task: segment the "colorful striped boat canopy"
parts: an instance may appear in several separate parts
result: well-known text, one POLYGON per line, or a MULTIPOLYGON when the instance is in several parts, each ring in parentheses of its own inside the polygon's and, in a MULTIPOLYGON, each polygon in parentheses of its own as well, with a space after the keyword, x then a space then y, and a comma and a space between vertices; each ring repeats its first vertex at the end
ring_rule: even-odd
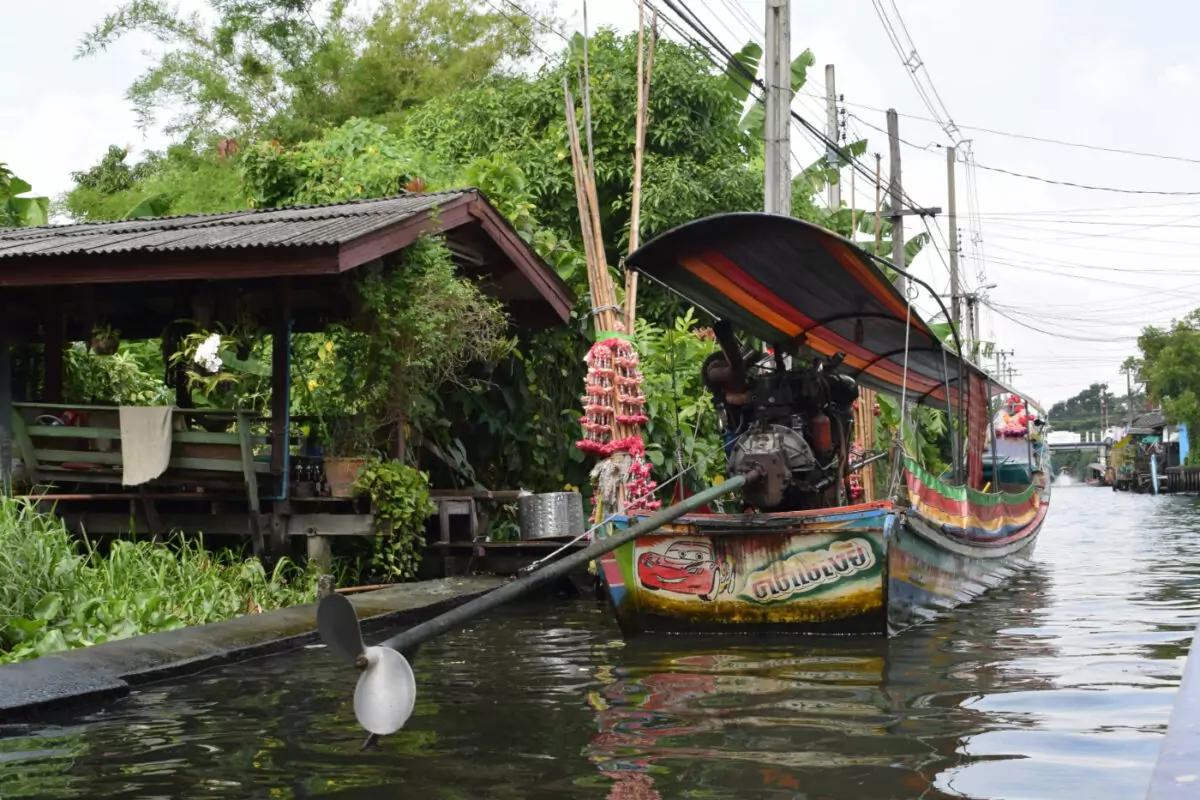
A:
MULTIPOLYGON (((959 356, 939 339, 914 309, 910 319, 906 300, 865 252, 849 241, 810 222, 778 215, 746 212, 718 215, 690 222, 655 237, 627 258, 627 265, 674 290, 699 307, 771 345, 802 344, 825 356, 845 352, 845 372, 871 388, 899 394, 904 382, 907 343, 908 394, 921 401, 946 400, 946 384, 952 387, 952 401, 957 402, 959 356)), ((964 377, 986 378, 986 374, 964 359, 964 377)), ((1018 393, 992 380, 992 394, 1018 393)))

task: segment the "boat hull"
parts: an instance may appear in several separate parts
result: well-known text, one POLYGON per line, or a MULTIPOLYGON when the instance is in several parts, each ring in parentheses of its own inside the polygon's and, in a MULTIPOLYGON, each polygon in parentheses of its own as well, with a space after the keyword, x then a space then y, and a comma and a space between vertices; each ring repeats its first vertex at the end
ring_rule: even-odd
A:
MULTIPOLYGON (((601 559, 601 571, 622 630, 627 636, 641 633, 880 634, 887 631, 885 588, 887 567, 885 528, 891 512, 886 503, 877 503, 817 512, 752 515, 704 515, 688 517, 624 545, 601 559)), ((626 527, 628 520, 618 520, 617 528, 626 527)))
POLYGON ((900 515, 888 540, 888 633, 894 635, 977 598, 990 589, 998 586, 1030 563, 1044 515, 1044 510, 1030 526, 1008 542, 987 545, 969 544, 940 531, 928 521, 914 515, 900 515))
MULTIPOLYGON (((947 533, 941 524, 911 508, 897 508, 886 502, 844 508, 784 514, 692 516, 628 543, 600 559, 601 573, 623 634, 893 635, 974 599, 1028 565, 1047 508, 1044 503, 1023 527, 982 542, 947 533)), ((617 520, 618 530, 630 521, 617 520)))

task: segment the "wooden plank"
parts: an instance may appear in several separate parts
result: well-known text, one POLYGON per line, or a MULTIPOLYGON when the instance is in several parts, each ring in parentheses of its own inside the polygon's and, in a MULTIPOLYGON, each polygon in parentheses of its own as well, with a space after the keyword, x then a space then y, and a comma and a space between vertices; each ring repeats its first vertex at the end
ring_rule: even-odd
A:
POLYGON ((250 527, 255 555, 261 559, 265 556, 265 543, 260 522, 260 507, 252 444, 250 437, 250 424, 248 416, 239 411, 237 421, 238 437, 240 441, 241 464, 246 488, 246 494, 250 509, 250 527))
MULTIPOLYGON (((50 402, 62 402, 63 394, 64 340, 64 323, 62 311, 56 311, 45 321, 44 352, 43 393, 45 399, 50 402)), ((53 305, 50 307, 59 308, 53 305)))
POLYGON ((241 499, 241 494, 223 496, 208 492, 180 492, 176 493, 164 492, 151 492, 147 494, 119 492, 96 492, 92 493, 49 493, 20 495, 21 498, 52 503, 71 502, 122 501, 146 499, 161 500, 191 500, 198 499, 207 500, 226 499, 230 498, 241 499))
MULTIPOLYGON (((164 530, 211 535, 231 535, 244 536, 250 534, 249 522, 245 514, 162 514, 161 523, 164 530)), ((85 529, 89 534, 126 535, 136 532, 146 532, 149 528, 149 523, 143 512, 132 516, 128 513, 88 513, 75 511, 62 514, 63 521, 73 530, 85 529)))
POLYGON ((366 514, 296 514, 288 519, 288 536, 307 536, 311 533, 321 536, 375 536, 374 515, 366 514))
POLYGON ((35 486, 42 482, 38 471, 39 467, 35 449, 27 433, 24 422, 19 414, 13 414, 12 419, 14 436, 24 464, 26 473, 30 480, 31 484, 35 486))
MULTIPOLYGON (((560 548, 570 540, 524 540, 505 542, 469 542, 465 541, 445 542, 433 542, 426 545, 430 549, 465 550, 477 548, 488 550, 522 549, 527 550, 554 550, 560 548)), ((591 543, 585 540, 570 546, 573 549, 583 549, 591 543)))
MULTIPOLYGON (((39 462, 54 462, 59 463, 70 462, 119 466, 123 464, 121 452, 110 453, 87 451, 36 449, 39 462)), ((238 461, 230 459, 213 459, 178 457, 170 459, 169 468, 174 469, 239 473, 243 471, 243 465, 238 461)), ((270 465, 264 462, 253 462, 253 468, 256 473, 270 473, 270 465)), ((82 469, 79 474, 87 474, 82 469)))
POLYGON ((290 412, 291 356, 291 284, 285 277, 277 283, 277 299, 272 329, 272 356, 271 377, 272 393, 271 440, 272 446, 271 469, 274 474, 282 475, 285 490, 289 476, 285 474, 287 461, 288 433, 288 416, 290 412))
POLYGON ((0 494, 10 498, 12 490, 12 428, 13 410, 12 396, 11 351, 7 337, 0 329, 0 494))
MULTIPOLYGON (((119 406, 28 402, 16 402, 11 405, 15 408, 39 410, 52 410, 64 411, 68 410, 85 411, 106 411, 119 412, 119 406)), ((227 416, 232 419, 236 417, 236 412, 226 409, 196 409, 176 408, 175 413, 186 417, 203 416, 227 416)), ((266 418, 261 415, 254 415, 253 419, 257 421, 266 418)))
MULTIPOLYGON (((82 427, 39 425, 26 426, 32 438, 48 438, 107 439, 120 440, 120 431, 116 428, 82 427)), ((239 446, 240 440, 237 433, 230 433, 199 431, 177 431, 173 433, 173 442, 188 444, 213 444, 239 446)), ((269 444, 270 436, 251 434, 251 442, 256 445, 269 444)), ((290 444, 299 444, 304 437, 294 436, 290 438, 290 444)))

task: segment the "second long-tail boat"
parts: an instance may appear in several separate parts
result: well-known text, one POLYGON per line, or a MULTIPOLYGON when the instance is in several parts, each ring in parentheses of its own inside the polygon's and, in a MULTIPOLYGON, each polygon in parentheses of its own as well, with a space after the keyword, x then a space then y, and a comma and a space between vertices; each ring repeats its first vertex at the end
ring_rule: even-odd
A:
MULTIPOLYGON (((629 256, 626 264, 712 315, 719 348, 703 363, 703 378, 723 428, 728 476, 758 474, 734 501, 734 513, 693 514, 622 546, 601 560, 602 576, 624 633, 689 633, 894 634, 976 597, 1028 563, 1047 512, 1050 492, 1049 459, 1039 434, 1045 421, 1035 403, 994 379, 940 337, 882 271, 876 258, 847 240, 799 219, 759 213, 736 213, 695 221, 660 235, 629 256), (893 396, 903 427, 913 428, 910 412, 926 405, 946 412, 952 468, 937 476, 924 467, 907 434, 877 452, 869 431, 877 392, 893 396)), ((619 530, 638 518, 624 515, 612 523, 619 530)))

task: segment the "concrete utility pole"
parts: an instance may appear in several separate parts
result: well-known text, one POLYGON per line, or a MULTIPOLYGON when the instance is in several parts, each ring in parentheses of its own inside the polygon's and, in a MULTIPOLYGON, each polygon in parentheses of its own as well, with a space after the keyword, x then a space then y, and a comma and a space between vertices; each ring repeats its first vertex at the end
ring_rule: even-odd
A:
MULTIPOLYGON (((901 167, 900 141, 898 131, 898 115, 894 109, 888 109, 887 114, 887 127, 889 139, 890 165, 889 200, 890 209, 888 216, 892 223, 892 262, 901 269, 907 269, 904 251, 905 242, 903 226, 903 216, 908 215, 933 216, 941 212, 941 208, 924 208, 904 210, 901 167)), ((906 282, 902 275, 897 275, 893 285, 903 294, 906 289, 906 282)))
POLYGON ((952 305, 951 310, 953 325, 959 336, 963 335, 960 326, 961 284, 960 286, 956 216, 955 175, 955 148, 950 146, 946 149, 947 159, 948 216, 950 261, 950 288, 952 305))
MULTIPOLYGON (((841 205, 840 176, 840 161, 836 146, 839 139, 837 97, 835 87, 835 66, 831 64, 825 66, 825 75, 827 111, 827 137, 830 141, 827 145, 827 161, 830 169, 838 171, 838 181, 831 181, 828 185, 828 199, 830 211, 837 211, 841 205)), ((853 205, 853 196, 850 203, 853 205)))
MULTIPOLYGON (((893 249, 892 258, 894 264, 902 269, 906 267, 904 252, 903 217, 900 212, 902 207, 901 156, 898 128, 898 115, 894 109, 888 109, 886 118, 889 139, 890 161, 889 201, 892 226, 891 233, 893 249)), ((897 275, 893 284, 902 294, 906 292, 906 279, 901 275, 897 275)))
POLYGON ((1123 367, 1127 380, 1127 428, 1132 428, 1133 416, 1132 388, 1131 379, 1132 367, 1123 367))
POLYGON ((1100 412, 1100 425, 1101 431, 1107 430, 1108 426, 1107 421, 1107 401, 1106 392, 1107 386, 1102 383, 1100 390, 1099 398, 1100 412))
POLYGON ((767 85, 764 123, 765 157, 765 212, 789 216, 791 214, 790 133, 791 73, 790 56, 790 0, 767 0, 765 27, 765 76, 767 85))

